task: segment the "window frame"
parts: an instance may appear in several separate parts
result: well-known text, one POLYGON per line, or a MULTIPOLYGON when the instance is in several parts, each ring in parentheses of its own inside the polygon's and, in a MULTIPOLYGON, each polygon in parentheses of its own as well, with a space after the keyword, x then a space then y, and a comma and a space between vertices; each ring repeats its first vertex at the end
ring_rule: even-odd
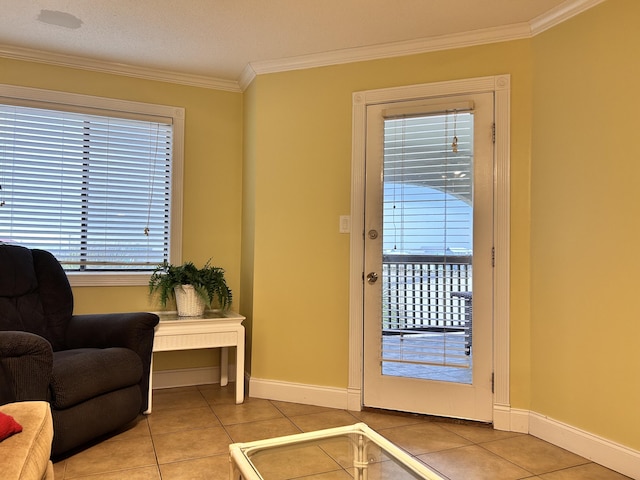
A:
MULTIPOLYGON (((5 100, 15 105, 32 106, 35 101, 39 108, 46 108, 54 110, 81 111, 86 108, 110 111, 112 116, 120 112, 125 119, 127 115, 151 115, 171 118, 173 123, 173 141, 171 187, 169 248, 169 263, 181 263, 182 235, 183 184, 184 172, 184 129, 185 109, 180 107, 146 103, 80 94, 0 84, 0 104, 5 100)), ((151 272, 74 272, 70 271, 66 273, 72 286, 147 286, 151 272)))

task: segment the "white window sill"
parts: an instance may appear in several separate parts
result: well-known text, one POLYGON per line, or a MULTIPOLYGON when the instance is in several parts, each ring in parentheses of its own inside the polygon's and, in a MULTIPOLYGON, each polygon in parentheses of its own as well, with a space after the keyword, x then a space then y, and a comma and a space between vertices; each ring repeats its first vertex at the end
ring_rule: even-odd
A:
POLYGON ((148 286, 149 280, 151 273, 133 272, 129 273, 113 272, 93 272, 89 273, 85 272, 81 273, 77 272, 66 272, 70 283, 72 287, 77 286, 148 286))

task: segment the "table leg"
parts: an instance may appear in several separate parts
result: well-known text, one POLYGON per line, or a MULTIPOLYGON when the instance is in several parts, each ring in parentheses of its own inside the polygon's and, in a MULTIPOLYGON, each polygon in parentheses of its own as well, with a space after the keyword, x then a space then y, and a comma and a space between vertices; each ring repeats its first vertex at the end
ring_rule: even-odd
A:
POLYGON ((240 327, 238 331, 238 341, 236 347, 236 404, 241 404, 244 400, 244 368, 245 346, 245 333, 244 327, 240 327))
POLYGON ((220 368, 220 385, 225 387, 228 383, 228 347, 221 347, 220 368))
POLYGON ((230 457, 230 477, 229 475, 230 480, 240 480, 241 478, 240 472, 236 469, 232 459, 230 457))
POLYGON ((152 390, 153 386, 152 382, 153 374, 153 352, 151 355, 150 367, 149 376, 148 398, 148 408, 142 413, 146 414, 150 414, 152 410, 152 390))

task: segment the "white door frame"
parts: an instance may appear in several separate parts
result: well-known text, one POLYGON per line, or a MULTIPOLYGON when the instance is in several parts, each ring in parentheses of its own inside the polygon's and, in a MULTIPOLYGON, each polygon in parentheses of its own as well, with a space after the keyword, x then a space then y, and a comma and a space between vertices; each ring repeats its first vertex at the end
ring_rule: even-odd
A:
POLYGON ((509 363, 510 215, 510 75, 493 76, 357 92, 353 93, 351 207, 350 274, 349 353, 348 409, 358 411, 362 409, 363 359, 364 247, 365 140, 367 105, 393 101, 401 101, 446 95, 494 92, 495 97, 494 198, 494 246, 495 250, 494 289, 494 327, 493 331, 494 369, 493 423, 495 428, 510 430, 509 363))

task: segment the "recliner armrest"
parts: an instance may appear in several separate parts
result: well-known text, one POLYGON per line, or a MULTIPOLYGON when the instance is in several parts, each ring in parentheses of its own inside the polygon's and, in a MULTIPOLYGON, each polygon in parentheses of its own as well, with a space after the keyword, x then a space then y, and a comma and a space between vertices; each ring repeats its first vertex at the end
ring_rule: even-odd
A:
POLYGON ((157 315, 145 312, 135 312, 131 313, 117 313, 73 315, 68 325, 66 333, 66 348, 98 348, 121 347, 128 348, 140 353, 149 347, 149 341, 153 339, 154 329, 160 319, 157 315))
POLYGON ((98 348, 121 347, 128 348, 136 352, 141 359, 143 368, 143 374, 140 384, 142 399, 141 413, 147 409, 148 403, 149 378, 155 328, 159 321, 159 317, 155 314, 143 312, 130 313, 90 314, 72 316, 67 328, 66 337, 67 348, 98 348))
POLYGON ((36 400, 47 401, 50 381, 52 373, 53 355, 51 344, 42 337, 31 333, 19 331, 0 331, 0 404, 5 404, 10 402, 36 400))

